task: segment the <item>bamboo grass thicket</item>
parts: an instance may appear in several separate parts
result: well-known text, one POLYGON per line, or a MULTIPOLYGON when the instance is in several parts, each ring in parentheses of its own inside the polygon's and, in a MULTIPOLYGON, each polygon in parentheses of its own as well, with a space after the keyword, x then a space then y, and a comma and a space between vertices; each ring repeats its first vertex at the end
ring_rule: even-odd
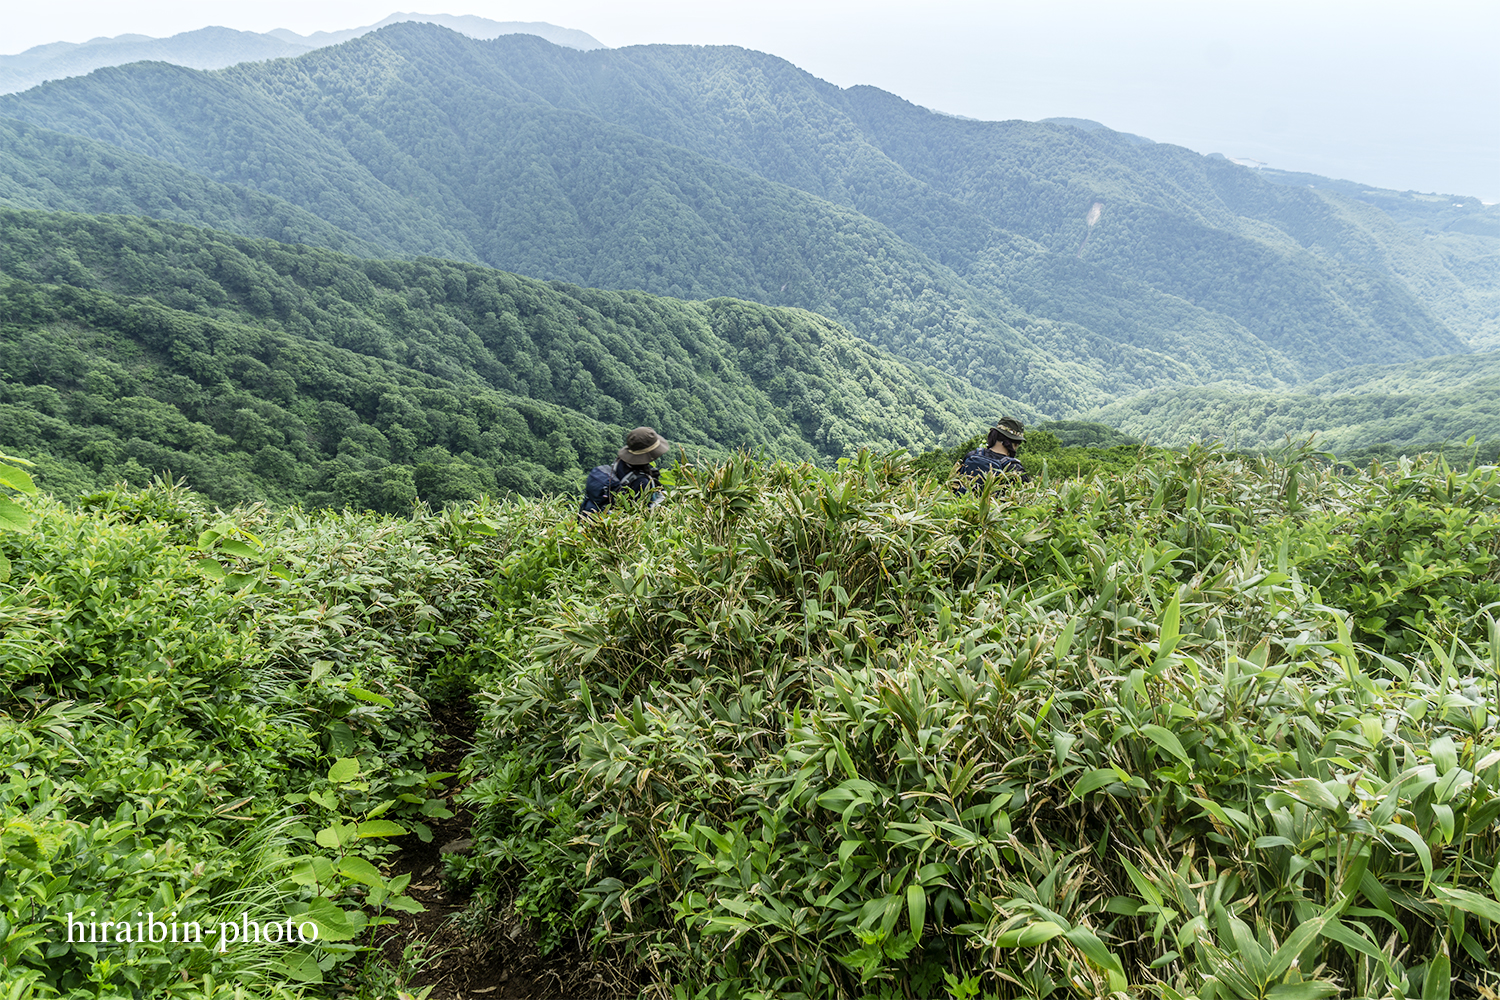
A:
POLYGON ((1500 470, 1415 462, 1340 473, 1303 448, 1262 460, 1197 446, 1107 478, 997 484, 967 497, 911 475, 903 457, 864 454, 832 471, 738 460, 686 479, 664 510, 615 512, 595 526, 527 519, 527 530, 506 531, 505 579, 528 581, 490 621, 494 671, 479 683, 489 718, 470 767, 480 849, 456 873, 491 889, 504 880, 536 927, 630 946, 663 996, 1044 996, 1122 992, 1166 998, 1448 997, 1494 989, 1500 881, 1500 635, 1500 470))
POLYGON ((973 997, 1125 994, 1161 998, 1469 997, 1492 991, 1500 944, 1500 733, 1500 469, 1430 459, 1348 470, 1298 447, 1263 459, 1196 445, 1184 452, 1112 450, 1089 478, 1047 475, 955 496, 941 480, 947 465, 863 452, 830 470, 748 458, 677 471, 666 503, 578 522, 570 498, 476 503, 401 518, 248 508, 222 513, 170 484, 90 495, 73 508, 15 493, 30 523, 0 536, 12 577, 0 586, 0 810, 7 863, 0 871, 6 987, 35 997, 383 995, 404 975, 362 952, 372 928, 408 904, 386 838, 445 814, 446 774, 425 771, 435 740, 425 703, 469 694, 484 713, 461 779, 473 818, 474 852, 449 856, 448 884, 471 887, 476 927, 501 906, 523 917, 545 952, 569 939, 625 957, 645 997, 973 997), (58 937, 67 911, 219 913, 226 904, 321 920, 327 946, 175 956, 148 947, 95 952, 58 937))

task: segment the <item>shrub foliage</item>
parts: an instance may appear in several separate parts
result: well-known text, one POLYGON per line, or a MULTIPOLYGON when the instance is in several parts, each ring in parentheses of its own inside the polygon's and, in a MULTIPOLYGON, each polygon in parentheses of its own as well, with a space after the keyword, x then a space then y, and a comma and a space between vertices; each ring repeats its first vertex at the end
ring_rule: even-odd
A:
POLYGON ((1184 453, 1138 451, 1134 466, 1077 479, 1046 473, 959 496, 903 456, 862 453, 831 470, 742 458, 680 471, 666 503, 578 521, 568 500, 485 502, 402 519, 248 509, 222 515, 168 486, 95 495, 77 511, 12 493, 31 521, 0 536, 12 578, 0 586, 4 969, 18 996, 259 996, 377 990, 354 962, 372 927, 406 905, 384 837, 445 813, 423 696, 471 694, 484 715, 463 779, 476 849, 449 858, 449 883, 472 886, 475 912, 514 906, 546 952, 570 940, 634 956, 649 997, 1045 996, 1120 992, 1162 998, 1454 997, 1492 991, 1500 922, 1500 633, 1500 469, 1403 461, 1362 471, 1321 466, 1304 450, 1258 459, 1197 447, 1184 453), (317 947, 169 953, 149 945, 96 948, 65 942, 64 914, 153 910, 217 919, 226 909, 308 915, 329 932, 317 947))
POLYGON ((1128 991, 1166 997, 1444 996, 1483 984, 1496 960, 1500 662, 1493 612, 1500 595, 1500 471, 1407 463, 1341 477, 1294 452, 1266 461, 1195 448, 1108 478, 1010 484, 958 499, 895 460, 864 454, 835 472, 735 461, 688 481, 661 512, 615 514, 581 527, 562 517, 505 533, 508 600, 488 625, 499 660, 481 687, 488 736, 471 762, 482 846, 466 873, 514 891, 540 929, 629 944, 675 997, 1030 996, 1128 991))

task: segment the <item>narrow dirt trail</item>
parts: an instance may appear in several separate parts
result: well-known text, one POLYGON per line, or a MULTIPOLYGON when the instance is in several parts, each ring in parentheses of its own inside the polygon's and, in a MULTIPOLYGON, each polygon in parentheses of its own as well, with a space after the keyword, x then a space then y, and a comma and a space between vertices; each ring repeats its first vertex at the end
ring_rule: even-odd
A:
MULTIPOLYGON (((400 988, 413 996, 430 985, 429 1000, 622 1000, 637 997, 640 988, 618 964, 594 958, 570 941, 543 957, 523 919, 508 906, 477 931, 463 929, 453 918, 469 907, 467 892, 450 892, 443 879, 445 852, 470 849, 471 813, 450 799, 449 804, 455 816, 430 822, 434 839, 426 844, 414 835, 404 838, 389 875, 412 874, 407 894, 427 908, 420 914, 401 914, 399 923, 382 929, 378 945, 387 964, 396 970, 407 964, 402 953, 415 957, 415 972, 400 988)), ((458 700, 431 706, 440 743, 426 767, 432 772, 457 772, 473 744, 475 720, 468 701, 458 700)))

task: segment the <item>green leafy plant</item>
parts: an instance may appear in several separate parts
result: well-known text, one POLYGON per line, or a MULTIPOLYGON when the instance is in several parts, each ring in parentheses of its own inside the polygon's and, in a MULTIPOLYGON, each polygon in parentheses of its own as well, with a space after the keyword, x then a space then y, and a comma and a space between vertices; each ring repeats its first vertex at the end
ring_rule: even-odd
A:
MULTIPOLYGON (((26 530, 31 525, 31 518, 28 512, 11 497, 5 490, 34 496, 37 491, 34 483, 24 467, 31 467, 31 462, 0 452, 0 521, 0 531, 26 530)), ((10 562, 0 552, 0 584, 10 578, 10 562)))

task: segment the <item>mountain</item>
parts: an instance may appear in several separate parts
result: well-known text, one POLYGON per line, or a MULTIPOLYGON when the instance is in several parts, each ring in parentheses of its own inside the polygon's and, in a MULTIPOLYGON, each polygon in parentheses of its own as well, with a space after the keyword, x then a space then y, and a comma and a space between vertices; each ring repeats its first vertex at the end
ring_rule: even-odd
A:
POLYGON ((1500 438, 1500 351, 1419 361, 1401 365, 1353 367, 1285 391, 1267 392, 1232 384, 1189 387, 1143 394, 1096 409, 1088 417, 1160 445, 1180 446, 1194 440, 1219 439, 1244 448, 1267 448, 1282 443, 1286 438, 1303 439, 1315 435, 1319 447, 1341 453, 1384 445, 1405 450, 1440 444, 1456 445, 1471 436, 1490 443, 1500 438))
POLYGON ((474 15, 395 13, 371 25, 331 32, 316 32, 305 37, 285 29, 277 29, 267 34, 285 41, 313 48, 335 45, 397 23, 411 22, 436 24, 472 38, 486 40, 509 34, 524 34, 537 36, 555 44, 583 51, 605 48, 604 44, 585 32, 541 22, 495 21, 474 15))
POLYGON ((320 246, 370 257, 381 256, 381 249, 282 199, 242 186, 221 184, 189 171, 91 139, 44 130, 13 120, 0 120, 0 204, 26 209, 138 215, 220 229, 243 235, 320 246))
POLYGON ((740 448, 825 464, 865 446, 919 452, 966 438, 1007 411, 1031 419, 1035 411, 945 374, 898 360, 815 314, 721 298, 695 303, 537 281, 470 264, 438 260, 378 261, 138 218, 0 209, 0 450, 39 462, 43 487, 62 493, 169 471, 222 504, 260 500, 405 511, 418 496, 436 505, 486 492, 573 492, 588 468, 611 457, 629 426, 652 424, 687 456, 719 457, 740 448))
POLYGON ((219 27, 208 27, 163 38, 129 34, 108 38, 96 38, 84 43, 57 42, 34 47, 17 54, 0 56, 0 94, 22 91, 46 81, 84 75, 99 68, 143 61, 160 61, 200 69, 219 69, 236 63, 294 56, 311 50, 312 46, 268 35, 219 27))
MULTIPOLYGON (((1430 253, 1441 258, 1445 269, 1427 268, 1415 260, 1408 270, 1418 284, 1434 279, 1447 287, 1429 289, 1422 294, 1433 303, 1436 313, 1456 330, 1463 331, 1468 344, 1480 350, 1500 349, 1500 204, 1486 206, 1476 197, 1410 191, 1398 192, 1316 175, 1261 168, 1257 174, 1272 183, 1335 193, 1343 198, 1378 208, 1384 216, 1420 236, 1430 253)), ((1393 247, 1411 244, 1409 239, 1389 241, 1393 247)))
POLYGON ((143 61, 158 61, 203 70, 219 69, 239 63, 295 56, 322 47, 338 44, 394 23, 407 22, 435 23, 477 39, 491 39, 504 34, 529 33, 560 45, 588 51, 604 45, 585 32, 540 22, 499 22, 471 15, 395 13, 372 25, 333 32, 316 32, 306 37, 282 28, 264 34, 213 26, 161 38, 130 34, 80 43, 57 42, 33 47, 18 54, 0 56, 0 94, 22 91, 45 81, 83 75, 97 69, 143 61))
MULTIPOLYGON (((1275 184, 1247 168, 1087 123, 974 122, 928 111, 872 87, 836 88, 775 57, 731 47, 649 46, 581 52, 519 34, 481 42, 432 25, 404 23, 300 57, 206 73, 157 64, 116 68, 0 98, 0 114, 43 129, 93 139, 226 186, 272 196, 389 255, 437 255, 580 284, 703 299, 724 295, 823 312, 873 344, 1061 417, 1146 391, 1226 380, 1277 390, 1353 365, 1464 353, 1488 336, 1482 234, 1469 258, 1456 258, 1378 208, 1336 190, 1275 184)), ((62 160, 28 163, 55 192, 48 205, 88 200, 87 183, 62 160)))

